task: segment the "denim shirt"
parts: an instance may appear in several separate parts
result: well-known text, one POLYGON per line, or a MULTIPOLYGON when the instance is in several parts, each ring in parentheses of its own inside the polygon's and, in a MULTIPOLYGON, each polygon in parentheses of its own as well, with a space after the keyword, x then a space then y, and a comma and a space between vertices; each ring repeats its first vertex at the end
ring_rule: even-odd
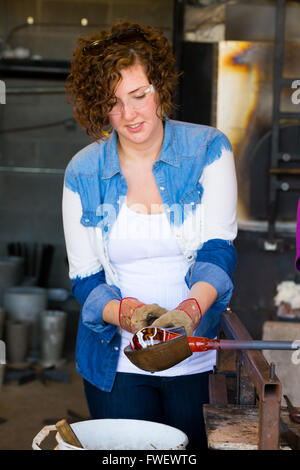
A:
MULTIPOLYGON (((76 347, 76 367, 78 372, 92 384, 104 391, 110 391, 113 386, 117 365, 121 338, 119 327, 105 322, 102 318, 103 307, 111 300, 122 298, 117 274, 109 259, 107 246, 111 228, 125 199, 128 188, 120 167, 117 149, 117 136, 115 130, 106 141, 92 143, 77 153, 66 167, 64 184, 66 188, 79 195, 82 209, 80 224, 88 229, 97 231, 94 247, 99 263, 96 269, 88 271, 81 270, 70 272, 73 294, 82 307, 79 322, 76 347)), ((169 120, 165 122, 163 146, 159 156, 153 166, 153 172, 169 222, 181 250, 189 263, 189 268, 185 276, 185 281, 189 289, 198 281, 208 282, 216 288, 219 297, 205 314, 194 334, 198 336, 216 337, 220 315, 227 305, 233 292, 233 275, 236 263, 236 251, 231 240, 216 238, 204 241, 202 236, 201 217, 201 199, 204 191, 200 181, 204 168, 220 158, 224 151, 232 152, 230 143, 223 133, 213 127, 169 120)))

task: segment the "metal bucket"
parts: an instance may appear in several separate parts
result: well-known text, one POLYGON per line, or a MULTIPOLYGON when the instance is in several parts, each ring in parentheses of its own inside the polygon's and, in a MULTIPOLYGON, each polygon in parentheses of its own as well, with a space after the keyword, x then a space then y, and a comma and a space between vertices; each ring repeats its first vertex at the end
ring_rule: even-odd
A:
MULTIPOLYGON (((166 425, 149 421, 125 419, 99 419, 95 420, 89 420, 71 424, 73 430, 82 444, 84 449, 79 448, 66 443, 57 432, 56 439, 58 443, 57 449, 61 450, 163 450, 181 450, 185 449, 188 443, 188 436, 179 429, 166 425)), ((33 440, 32 447, 35 450, 41 450, 40 445, 42 441, 46 438, 51 431, 56 431, 55 425, 44 427, 33 440)))
POLYGON ((63 350, 66 326, 67 313, 57 310, 47 310, 40 313, 40 318, 41 356, 41 360, 49 366, 54 365, 61 359, 63 350))
POLYGON ((5 310, 1 307, 0 308, 0 340, 2 340, 3 336, 4 326, 6 314, 5 310))
POLYGON ((47 290, 39 287, 32 287, 19 286, 15 287, 11 287, 5 290, 4 295, 4 309, 6 310, 8 319, 24 321, 29 321, 31 324, 31 332, 29 345, 30 349, 29 354, 33 356, 38 356, 40 344, 39 337, 39 316, 41 312, 47 308, 47 290))
POLYGON ((6 364, 2 364, 0 361, 0 392, 1 390, 3 385, 5 372, 6 364))
POLYGON ((26 362, 28 353, 29 340, 30 332, 30 323, 28 322, 16 320, 9 320, 6 324, 6 335, 7 351, 8 361, 12 363, 21 363, 26 362))
POLYGON ((8 287, 20 285, 23 279, 24 275, 24 260, 22 257, 12 256, 7 256, 5 257, 0 257, 0 306, 3 306, 3 297, 5 289, 10 288, 8 287))

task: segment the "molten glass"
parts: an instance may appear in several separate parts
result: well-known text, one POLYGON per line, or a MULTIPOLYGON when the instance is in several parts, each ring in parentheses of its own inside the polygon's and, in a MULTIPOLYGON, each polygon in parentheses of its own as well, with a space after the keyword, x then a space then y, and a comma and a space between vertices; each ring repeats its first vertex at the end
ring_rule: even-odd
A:
POLYGON ((178 334, 169 332, 169 331, 161 328, 155 327, 145 327, 137 332, 132 338, 130 345, 133 350, 138 349, 144 349, 169 340, 178 336, 178 334))
MULTIPOLYGON (((171 332, 167 330, 157 327, 147 327, 142 329, 135 333, 131 340, 130 345, 131 349, 135 350, 140 349, 145 349, 180 336, 178 333, 171 332)), ((210 349, 220 349, 219 340, 213 340, 208 338, 200 337, 187 337, 188 344, 192 352, 206 351, 210 349)))

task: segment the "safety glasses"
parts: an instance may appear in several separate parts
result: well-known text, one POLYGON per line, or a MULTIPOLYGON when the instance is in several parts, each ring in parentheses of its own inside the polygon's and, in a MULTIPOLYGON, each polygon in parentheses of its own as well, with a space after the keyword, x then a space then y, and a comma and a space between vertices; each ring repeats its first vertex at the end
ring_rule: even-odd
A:
MULTIPOLYGON (((139 88, 128 96, 126 102, 126 107, 132 110, 137 110, 142 108, 146 106, 150 100, 150 96, 154 94, 154 88, 152 84, 145 86, 139 88)), ((113 106, 111 110, 108 114, 111 116, 116 116, 121 115, 124 109, 124 104, 117 99, 116 103, 113 106)))
POLYGON ((101 40, 97 40, 88 45, 83 48, 83 54, 86 55, 96 56, 103 55, 105 48, 109 45, 113 43, 126 44, 131 44, 137 41, 143 41, 150 42, 145 36, 143 32, 138 28, 134 29, 129 29, 117 34, 111 36, 105 39, 101 40))

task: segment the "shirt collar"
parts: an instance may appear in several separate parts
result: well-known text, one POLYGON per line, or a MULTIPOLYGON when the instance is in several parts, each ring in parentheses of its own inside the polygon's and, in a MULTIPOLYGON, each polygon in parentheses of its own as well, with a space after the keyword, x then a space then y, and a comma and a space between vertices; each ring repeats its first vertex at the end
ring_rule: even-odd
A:
POLYGON ((118 154, 117 147, 117 134, 115 130, 113 130, 112 134, 108 137, 105 155, 105 160, 104 167, 102 171, 102 178, 105 179, 110 178, 121 171, 118 154))
MULTIPOLYGON (((164 136, 162 148, 159 156, 158 161, 162 161, 173 166, 178 167, 180 166, 180 162, 175 131, 171 120, 166 119, 164 127, 164 136)), ((102 178, 105 179, 109 178, 120 172, 121 172, 117 148, 117 134, 114 129, 107 141, 107 145, 105 163, 104 167, 102 171, 102 178)))
POLYGON ((163 142, 162 149, 159 156, 158 161, 163 161, 171 165, 178 167, 180 166, 180 161, 178 148, 176 135, 174 127, 172 120, 166 119, 164 127, 164 138, 163 142))

